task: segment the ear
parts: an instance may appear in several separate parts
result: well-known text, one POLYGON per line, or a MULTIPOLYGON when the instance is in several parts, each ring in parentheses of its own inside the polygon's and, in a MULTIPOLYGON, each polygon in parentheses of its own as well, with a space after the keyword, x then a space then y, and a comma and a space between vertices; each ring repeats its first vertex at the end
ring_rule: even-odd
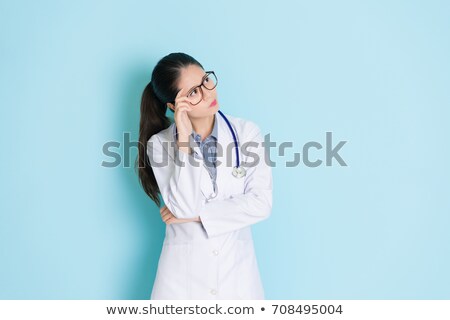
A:
POLYGON ((174 105, 171 103, 167 103, 168 108, 170 108, 173 112, 175 108, 174 105))

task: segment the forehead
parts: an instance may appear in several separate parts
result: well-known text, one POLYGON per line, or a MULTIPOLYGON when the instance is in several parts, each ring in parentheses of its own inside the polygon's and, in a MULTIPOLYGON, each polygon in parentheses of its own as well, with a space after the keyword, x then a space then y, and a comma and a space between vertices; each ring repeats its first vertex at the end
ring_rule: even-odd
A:
POLYGON ((200 85, 202 79, 205 75, 205 71, 200 67, 196 65, 191 65, 189 66, 181 69, 180 80, 179 78, 178 87, 179 91, 181 88, 182 92, 182 93, 186 93, 193 87, 200 85))

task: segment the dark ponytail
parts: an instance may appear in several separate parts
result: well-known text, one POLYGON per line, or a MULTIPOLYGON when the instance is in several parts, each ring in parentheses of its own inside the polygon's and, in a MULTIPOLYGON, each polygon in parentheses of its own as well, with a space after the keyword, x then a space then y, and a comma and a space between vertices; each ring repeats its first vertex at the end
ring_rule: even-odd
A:
POLYGON ((192 57, 184 53, 172 53, 159 60, 151 75, 151 80, 144 89, 141 100, 140 113, 139 141, 138 146, 138 156, 136 160, 136 164, 140 183, 147 195, 160 207, 161 203, 158 195, 160 191, 147 154, 147 143, 151 136, 169 127, 172 123, 169 117, 166 116, 167 107, 167 103, 174 101, 178 90, 178 81, 181 73, 181 69, 193 64, 203 68, 201 64, 192 57))

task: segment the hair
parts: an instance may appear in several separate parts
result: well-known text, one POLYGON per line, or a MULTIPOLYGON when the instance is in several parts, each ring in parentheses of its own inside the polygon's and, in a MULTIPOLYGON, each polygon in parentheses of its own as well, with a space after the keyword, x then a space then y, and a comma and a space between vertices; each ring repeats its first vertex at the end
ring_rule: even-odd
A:
POLYGON ((159 197, 160 191, 152 168, 147 153, 147 143, 151 136, 169 127, 172 123, 170 119, 165 115, 168 108, 167 103, 174 101, 178 91, 178 86, 181 70, 191 65, 197 65, 203 69, 203 67, 196 59, 185 53, 178 52, 176 53, 170 53, 158 61, 151 74, 151 80, 146 86, 142 95, 140 109, 139 141, 138 146, 138 154, 135 165, 138 166, 138 174, 140 183, 145 192, 159 207, 161 204, 159 197))

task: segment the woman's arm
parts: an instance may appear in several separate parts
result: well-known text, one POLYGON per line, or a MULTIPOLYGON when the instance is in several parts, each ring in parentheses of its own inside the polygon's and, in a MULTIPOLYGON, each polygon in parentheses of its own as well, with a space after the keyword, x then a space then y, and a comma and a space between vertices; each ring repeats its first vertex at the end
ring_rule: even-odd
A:
POLYGON ((169 145, 167 142, 163 144, 157 135, 153 135, 149 140, 147 144, 147 153, 160 191, 165 204, 175 218, 182 219, 190 219, 198 216, 198 213, 204 200, 202 193, 200 191, 200 186, 203 167, 202 160, 198 159, 191 153, 186 153, 182 148, 188 144, 182 141, 182 146, 174 145, 169 145), (175 158, 170 157, 168 152, 169 148, 175 148, 174 153, 175 158))
POLYGON ((192 218, 188 218, 180 219, 175 217, 170 211, 165 204, 160 210, 161 217, 164 223, 168 224, 179 223, 196 222, 200 222, 200 220, 199 216, 192 218))
POLYGON ((246 149, 257 155, 258 163, 250 167, 246 167, 245 186, 244 194, 236 194, 227 199, 211 201, 203 204, 198 214, 203 225, 209 237, 233 231, 256 223, 268 218, 272 210, 272 172, 263 143, 263 139, 259 127, 253 123, 253 129, 249 135, 250 137, 249 141, 256 142, 258 146, 246 149))
MULTIPOLYGON (((266 161, 266 153, 262 143, 263 139, 259 127, 252 123, 252 129, 245 141, 257 142, 257 146, 246 150, 257 154, 258 163, 251 167, 246 167, 245 189, 243 194, 236 194, 227 199, 210 201, 205 203, 204 198, 200 191, 200 181, 202 169, 201 160, 195 158, 192 154, 188 154, 176 148, 183 166, 176 165, 173 159, 169 158, 164 166, 152 166, 165 204, 173 217, 179 220, 171 220, 176 223, 193 222, 201 222, 209 237, 236 230, 261 221, 269 217, 272 209, 272 173, 271 168, 266 161)), ((164 150, 159 139, 155 134, 150 140, 147 151, 150 159, 158 163, 162 162, 164 150)))

